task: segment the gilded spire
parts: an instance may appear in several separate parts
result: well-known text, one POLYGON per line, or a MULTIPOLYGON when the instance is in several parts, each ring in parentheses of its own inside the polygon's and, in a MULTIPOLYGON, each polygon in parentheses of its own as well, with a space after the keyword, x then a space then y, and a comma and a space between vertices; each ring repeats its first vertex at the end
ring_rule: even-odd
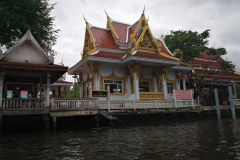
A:
POLYGON ((161 37, 163 37, 163 32, 162 30, 161 37))
POLYGON ((228 62, 228 57, 226 57, 226 61, 228 62))
POLYGON ((148 23, 149 17, 148 15, 147 21, 148 23))
POLYGON ((143 13, 141 14, 144 14, 145 10, 145 4, 144 6, 143 13))
POLYGON ((215 40, 214 42, 214 49, 215 47, 215 40))
POLYGON ((109 17, 107 13, 106 10, 104 10, 107 17, 108 19, 109 17))
POLYGON ((84 16, 84 15, 83 13, 83 17, 86 23, 87 23, 87 21, 84 16))
POLYGON ((192 73, 195 73, 194 67, 192 70, 192 73))

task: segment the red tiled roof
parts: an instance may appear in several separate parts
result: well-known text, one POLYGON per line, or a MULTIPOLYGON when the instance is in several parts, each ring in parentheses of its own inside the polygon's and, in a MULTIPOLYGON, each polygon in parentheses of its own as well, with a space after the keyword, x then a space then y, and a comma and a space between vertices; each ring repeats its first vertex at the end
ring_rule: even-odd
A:
MULTIPOLYGON (((199 58, 207 60, 211 60, 216 56, 212 55, 208 55, 207 52, 209 51, 205 50, 207 51, 201 52, 199 53, 203 56, 201 57, 197 57, 195 58, 199 58)), ((222 60, 224 60, 220 57, 216 59, 217 61, 222 60)))
POLYGON ((158 45, 162 44, 161 45, 161 52, 162 52, 170 56, 172 56, 166 48, 163 43, 159 40, 157 40, 158 45))
MULTIPOLYGON (((219 76, 219 78, 232 79, 240 79, 240 75, 239 74, 231 73, 224 72, 218 71, 217 71, 213 74, 208 76, 208 77, 212 77, 219 76)), ((201 74, 203 70, 199 69, 194 69, 196 74, 201 74)))
POLYGON ((135 30, 139 22, 138 20, 137 22, 130 27, 128 33, 128 38, 127 42, 131 41, 130 40, 130 35, 133 34, 133 33, 135 30))
MULTIPOLYGON (((194 66, 204 67, 203 63, 204 64, 209 63, 209 61, 198 60, 194 60, 194 66)), ((211 62, 211 64, 207 67, 212 68, 219 68, 221 65, 217 62, 211 62)))
POLYGON ((133 55, 136 56, 144 57, 153 58, 161 59, 170 60, 175 60, 170 58, 157 54, 159 53, 155 53, 145 52, 138 51, 133 55))
POLYGON ((118 48, 115 42, 111 32, 112 31, 108 30, 92 27, 91 30, 93 36, 96 40, 99 47, 110 48, 114 49, 118 49, 118 48))
POLYGON ((104 57, 108 58, 121 59, 127 54, 123 53, 117 53, 107 52, 99 51, 99 52, 93 55, 93 56, 104 57))
POLYGON ((121 43, 126 43, 127 27, 128 29, 129 25, 116 22, 112 22, 112 25, 115 31, 119 38, 121 43))
POLYGON ((65 81, 59 80, 58 80, 53 83, 71 83, 72 85, 72 82, 65 81))

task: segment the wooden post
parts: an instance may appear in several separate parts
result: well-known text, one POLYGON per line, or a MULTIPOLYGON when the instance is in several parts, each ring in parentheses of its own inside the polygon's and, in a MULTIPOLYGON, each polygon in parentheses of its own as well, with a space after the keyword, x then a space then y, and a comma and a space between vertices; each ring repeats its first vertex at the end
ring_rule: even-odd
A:
POLYGON ((194 90, 190 89, 191 95, 192 104, 193 108, 195 108, 194 105, 193 95, 193 91, 194 90))
POLYGON ((108 96, 107 100, 108 98, 108 109, 110 112, 110 88, 111 87, 107 86, 108 96))
POLYGON ((54 108, 54 98, 51 98, 51 108, 54 108))
POLYGON ((46 96, 47 103, 47 107, 50 107, 50 81, 51 75, 49 74, 47 74, 47 95, 46 93, 47 97, 46 96))
POLYGON ((133 108, 135 111, 136 108, 135 103, 135 99, 133 102, 133 108))
POLYGON ((2 121, 2 113, 0 113, 0 133, 1 135, 1 131, 2 121))
POLYGON ((235 121, 236 119, 235 111, 233 99, 232 88, 231 86, 228 86, 229 96, 231 109, 232 115, 232 117, 235 121))
POLYGON ((107 86, 107 92, 108 90, 107 97, 108 95, 107 99, 110 100, 110 88, 111 87, 107 86))
POLYGON ((0 74, 0 108, 3 108, 2 104, 2 100, 3 88, 4 75, 0 74))
POLYGON ((216 108, 218 120, 222 119, 221 118, 220 108, 219 103, 218 91, 216 87, 214 90, 215 100, 216 104, 216 108))
POLYGON ((89 98, 92 98, 92 87, 93 86, 89 85, 89 98))
POLYGON ((175 89, 173 89, 173 95, 175 106, 176 110, 177 108, 176 96, 175 89))
POLYGON ((56 124, 57 120, 56 118, 58 117, 53 117, 53 128, 56 128, 56 124))

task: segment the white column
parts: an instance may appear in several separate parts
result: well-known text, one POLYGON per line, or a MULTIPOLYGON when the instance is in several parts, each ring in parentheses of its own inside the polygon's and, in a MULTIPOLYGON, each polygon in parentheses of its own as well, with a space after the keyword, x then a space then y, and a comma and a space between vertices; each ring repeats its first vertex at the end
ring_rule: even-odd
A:
POLYGON ((100 90, 100 76, 97 75, 97 73, 95 73, 95 78, 93 82, 94 84, 94 89, 92 90, 100 90))
POLYGON ((79 96, 80 94, 80 98, 83 98, 83 84, 81 83, 79 88, 80 88, 79 94, 80 92, 79 96))
POLYGON ((132 94, 131 91, 131 79, 130 75, 127 75, 127 80, 126 84, 127 96, 128 97, 132 94))
POLYGON ((186 85, 185 78, 183 78, 183 90, 186 90, 186 85))
POLYGON ((155 77, 153 77, 153 92, 158 92, 157 89, 157 78, 155 77))
POLYGON ((134 74, 134 87, 135 99, 137 100, 141 99, 139 97, 139 83, 136 71, 134 74))
POLYGON ((176 89, 180 90, 180 84, 177 78, 176 80, 176 89))
POLYGON ((0 73, 0 108, 2 108, 2 101, 3 87, 4 75, 1 75, 0 73))
POLYGON ((164 99, 166 100, 168 96, 167 89, 167 83, 165 79, 164 74, 162 77, 163 85, 162 83, 163 87, 164 99))
POLYGON ((49 73, 47 76, 47 96, 46 94, 47 98, 46 96, 47 102, 47 107, 51 107, 49 106, 50 102, 50 79, 51 75, 49 73))

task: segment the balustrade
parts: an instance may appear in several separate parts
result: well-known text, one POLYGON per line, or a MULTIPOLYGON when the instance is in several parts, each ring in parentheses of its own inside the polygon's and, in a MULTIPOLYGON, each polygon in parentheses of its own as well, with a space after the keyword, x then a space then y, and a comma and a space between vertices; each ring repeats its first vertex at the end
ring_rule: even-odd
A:
POLYGON ((91 109, 93 108, 97 108, 98 104, 98 99, 94 98, 80 98, 82 99, 76 98, 52 98, 51 101, 51 109, 74 109, 79 108, 79 109, 83 108, 87 108, 91 109))
POLYGON ((2 108, 46 108, 46 102, 45 98, 3 98, 2 101, 3 101, 2 104, 2 108))
POLYGON ((164 100, 164 93, 160 92, 139 92, 140 100, 164 100))

